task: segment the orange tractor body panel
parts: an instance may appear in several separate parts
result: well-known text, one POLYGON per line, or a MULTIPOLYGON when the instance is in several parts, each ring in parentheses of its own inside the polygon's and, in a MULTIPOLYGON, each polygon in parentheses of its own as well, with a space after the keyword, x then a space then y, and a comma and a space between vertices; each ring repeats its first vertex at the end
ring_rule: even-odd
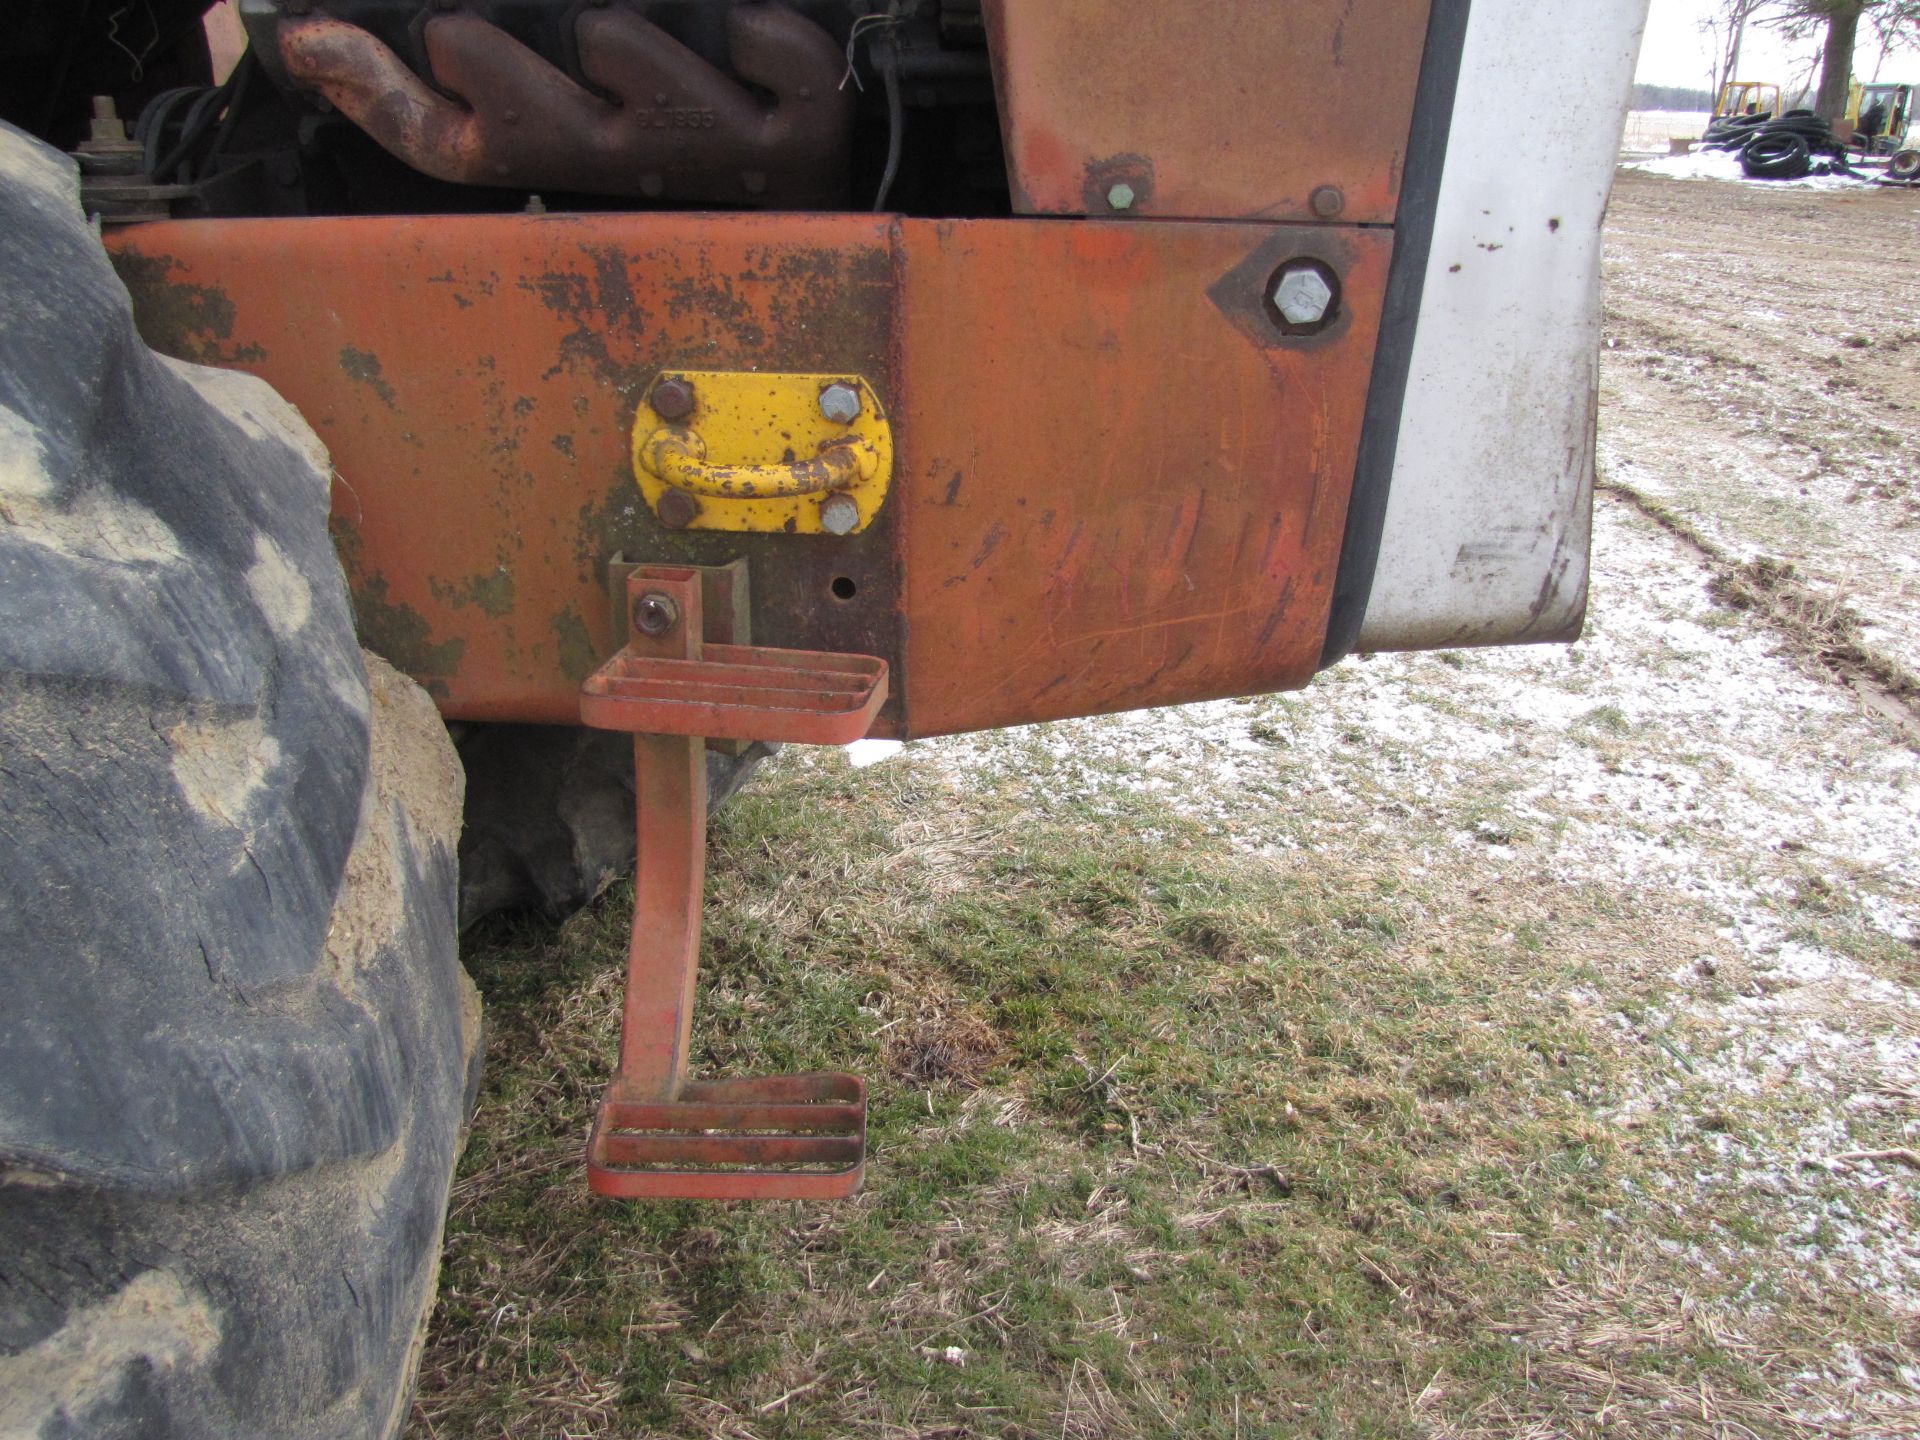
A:
POLYGON ((1313 672, 1322 646, 1392 247, 1391 230, 1342 225, 1037 220, 929 221, 850 216, 632 214, 196 221, 131 226, 111 239, 146 334, 163 351, 258 373, 298 406, 332 452, 338 534, 367 640, 430 688, 449 718, 577 722, 580 681, 619 646, 606 580, 616 555, 702 565, 750 559, 758 642, 883 656, 899 677, 877 734, 925 735, 1297 686, 1313 672), (693 368, 860 373, 889 405, 900 449, 891 497, 871 528, 853 537, 672 531, 642 501, 629 455, 646 385, 663 370, 693 368), (1285 337, 1267 312, 1273 274, 1303 256, 1341 276, 1339 316, 1319 335, 1285 337))

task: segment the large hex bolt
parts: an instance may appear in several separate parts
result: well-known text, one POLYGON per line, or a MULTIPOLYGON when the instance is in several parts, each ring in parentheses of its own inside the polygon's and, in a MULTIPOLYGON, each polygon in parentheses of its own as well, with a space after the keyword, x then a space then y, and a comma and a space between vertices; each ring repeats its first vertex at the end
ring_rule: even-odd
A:
POLYGON ((658 637, 670 630, 678 621, 678 609, 672 597, 659 592, 647 592, 634 602, 632 616, 633 627, 645 636, 658 637))
POLYGON ((662 494, 656 508, 658 517, 663 525, 669 529, 680 530, 687 528, 701 514, 701 506, 695 498, 683 491, 669 489, 662 494))
POLYGON ((842 493, 828 495, 821 503, 820 514, 822 528, 828 533, 837 536, 844 536, 851 533, 859 524, 860 514, 857 502, 849 495, 842 493))
POLYGON ((649 397, 650 406, 660 418, 672 422, 684 419, 692 413, 696 398, 693 386, 685 380, 676 377, 661 380, 654 388, 649 397))
POLYGON ((1115 183, 1108 189, 1106 198, 1110 208, 1115 211, 1126 211, 1132 209, 1137 197, 1133 186, 1125 181, 1115 183))
POLYGON ((1333 283, 1322 265, 1311 260, 1296 260, 1284 265, 1276 275, 1270 292, 1273 305, 1287 326, 1297 331, 1306 332, 1323 328, 1333 315, 1335 296, 1333 283))
POLYGON ((860 416, 862 407, 859 392, 855 387, 843 382, 834 382, 822 387, 819 397, 820 412, 828 420, 839 425, 850 425, 860 416))

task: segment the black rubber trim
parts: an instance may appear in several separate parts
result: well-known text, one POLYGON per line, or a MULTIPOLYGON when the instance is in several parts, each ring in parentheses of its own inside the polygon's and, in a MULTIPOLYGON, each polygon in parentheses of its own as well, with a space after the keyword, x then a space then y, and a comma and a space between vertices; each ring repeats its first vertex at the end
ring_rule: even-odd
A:
POLYGON ((1417 324, 1421 308, 1472 0, 1433 0, 1416 96, 1397 220, 1394 257, 1389 276, 1334 595, 1320 666, 1324 669, 1349 655, 1361 630, 1376 573, 1417 324))

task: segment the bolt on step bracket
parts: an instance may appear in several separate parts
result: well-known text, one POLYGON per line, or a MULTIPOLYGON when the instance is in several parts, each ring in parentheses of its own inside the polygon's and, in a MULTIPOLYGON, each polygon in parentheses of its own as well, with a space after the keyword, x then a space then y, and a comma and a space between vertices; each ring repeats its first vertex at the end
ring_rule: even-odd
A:
POLYGON ((706 793, 705 737, 842 745, 865 735, 887 694, 887 665, 880 658, 704 643, 700 575, 689 567, 643 566, 628 578, 630 641, 583 686, 582 719, 593 727, 634 732, 638 830, 636 888, 618 1068, 596 1115, 587 1151, 588 1184, 595 1192, 619 1198, 826 1199, 850 1195, 861 1184, 865 1158, 865 1089, 859 1077, 834 1072, 751 1079, 693 1080, 686 1075, 691 1015, 696 986, 704 880, 706 793))

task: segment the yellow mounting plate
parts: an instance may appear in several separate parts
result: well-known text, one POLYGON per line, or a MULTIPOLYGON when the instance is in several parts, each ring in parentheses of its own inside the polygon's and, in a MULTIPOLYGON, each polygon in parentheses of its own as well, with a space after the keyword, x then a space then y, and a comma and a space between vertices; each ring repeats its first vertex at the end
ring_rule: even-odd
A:
POLYGON ((634 424, 632 454, 635 477, 645 498, 663 524, 674 529, 846 535, 867 529, 886 498, 892 475, 893 441, 885 411, 870 384, 855 375, 679 370, 658 374, 641 400, 634 424), (848 391, 858 398, 858 413, 842 422, 849 410, 848 391))

